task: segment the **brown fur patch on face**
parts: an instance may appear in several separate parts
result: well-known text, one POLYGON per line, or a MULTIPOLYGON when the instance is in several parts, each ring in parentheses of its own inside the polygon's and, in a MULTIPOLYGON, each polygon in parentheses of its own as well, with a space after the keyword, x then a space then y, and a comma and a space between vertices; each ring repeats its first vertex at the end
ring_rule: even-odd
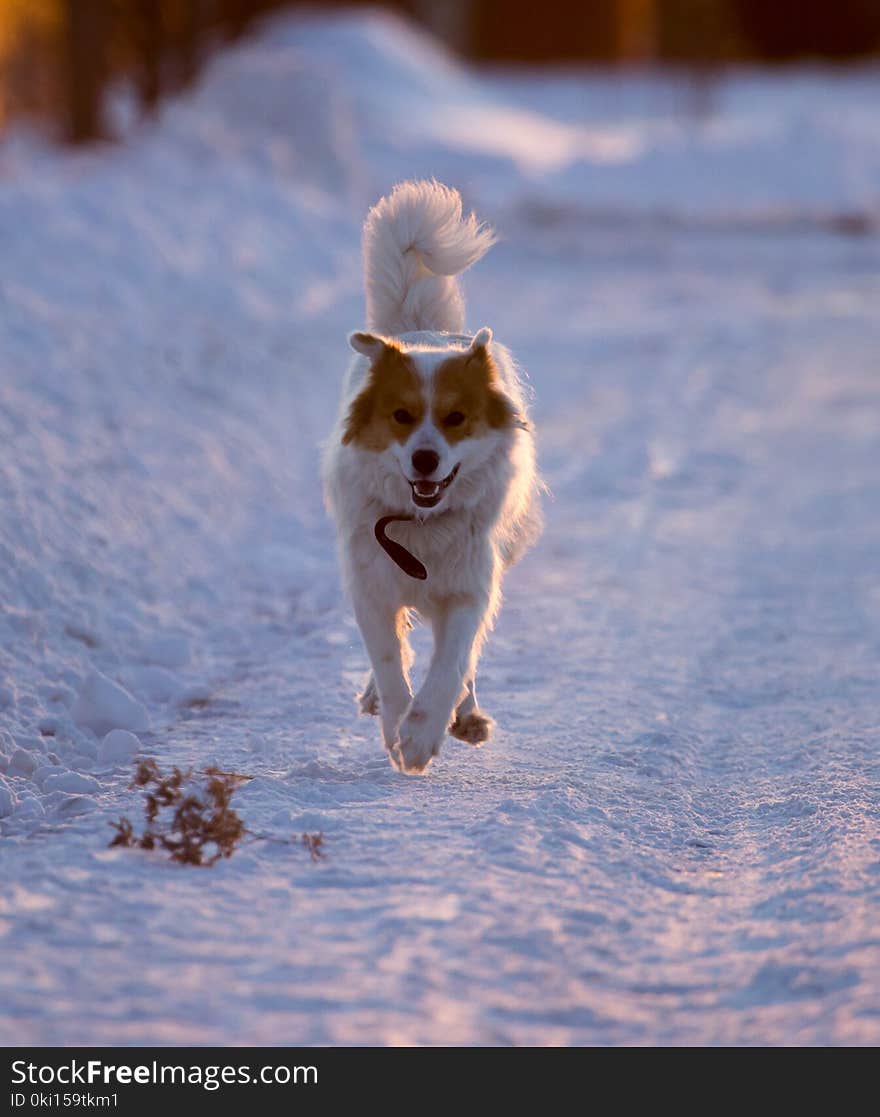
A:
POLYGON ((432 419, 451 446, 463 440, 487 434, 491 430, 510 426, 516 417, 510 402, 502 390, 496 365, 486 347, 479 347, 443 362, 435 372, 432 403, 432 419))
POLYGON ((425 414, 426 406, 420 378, 410 358, 397 346, 389 342, 384 342, 378 354, 373 360, 365 386, 351 404, 345 425, 342 440, 343 444, 355 443, 362 448, 382 452, 394 441, 404 443, 425 414), (412 420, 401 422, 398 416, 405 411, 412 420))

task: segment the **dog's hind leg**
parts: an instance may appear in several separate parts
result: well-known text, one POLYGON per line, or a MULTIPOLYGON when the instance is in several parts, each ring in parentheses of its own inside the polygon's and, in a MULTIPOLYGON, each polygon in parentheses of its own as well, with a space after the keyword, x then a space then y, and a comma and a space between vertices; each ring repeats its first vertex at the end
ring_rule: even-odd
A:
POLYGON ((448 730, 451 735, 478 747, 490 739, 494 728, 494 720, 478 708, 474 677, 468 681, 465 695, 455 711, 454 718, 448 730))
POLYGON ((371 670, 363 690, 357 697, 360 714, 365 715, 378 716, 380 712, 379 697, 374 675, 371 670))

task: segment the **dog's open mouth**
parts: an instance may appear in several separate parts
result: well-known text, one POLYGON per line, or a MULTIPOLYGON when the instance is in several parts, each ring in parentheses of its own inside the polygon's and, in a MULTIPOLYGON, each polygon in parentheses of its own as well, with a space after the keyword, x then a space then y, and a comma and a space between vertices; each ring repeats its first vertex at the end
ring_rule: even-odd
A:
POLYGON ((430 481, 426 480, 410 481, 412 492, 412 499, 417 506, 423 508, 430 508, 435 506, 439 503, 445 491, 455 478, 459 469, 458 463, 447 477, 439 481, 430 481))

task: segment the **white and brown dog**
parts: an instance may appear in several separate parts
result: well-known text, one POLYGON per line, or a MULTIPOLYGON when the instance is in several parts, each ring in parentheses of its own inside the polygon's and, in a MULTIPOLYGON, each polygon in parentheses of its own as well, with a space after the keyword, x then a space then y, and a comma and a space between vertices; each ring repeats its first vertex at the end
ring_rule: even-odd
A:
POLYGON ((486 327, 471 336, 464 333, 464 303, 456 277, 494 244, 493 232, 463 214, 459 193, 434 182, 407 182, 371 209, 363 231, 368 331, 354 333, 349 340, 357 355, 345 378, 339 418, 324 452, 326 502, 337 524, 344 579, 373 669, 359 703, 364 713, 380 713, 384 742, 394 765, 408 774, 426 770, 448 732, 477 746, 489 738, 494 722, 476 705, 475 672, 480 649, 500 607, 502 574, 537 536, 540 524, 534 450, 522 385, 510 355, 486 327), (407 638, 412 612, 432 623, 435 649, 424 683, 414 698, 408 681, 412 655, 407 638))

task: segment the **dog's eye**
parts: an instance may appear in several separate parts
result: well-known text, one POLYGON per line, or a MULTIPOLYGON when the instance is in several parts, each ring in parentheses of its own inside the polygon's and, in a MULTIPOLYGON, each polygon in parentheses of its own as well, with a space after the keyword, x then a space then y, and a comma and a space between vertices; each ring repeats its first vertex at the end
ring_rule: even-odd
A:
POLYGON ((403 425, 410 425, 414 422, 414 418, 411 413, 404 409, 398 409, 393 412, 393 419, 397 422, 403 425))
POLYGON ((465 420, 464 414, 459 411, 452 411, 442 420, 444 427, 456 427, 461 425, 465 420))

